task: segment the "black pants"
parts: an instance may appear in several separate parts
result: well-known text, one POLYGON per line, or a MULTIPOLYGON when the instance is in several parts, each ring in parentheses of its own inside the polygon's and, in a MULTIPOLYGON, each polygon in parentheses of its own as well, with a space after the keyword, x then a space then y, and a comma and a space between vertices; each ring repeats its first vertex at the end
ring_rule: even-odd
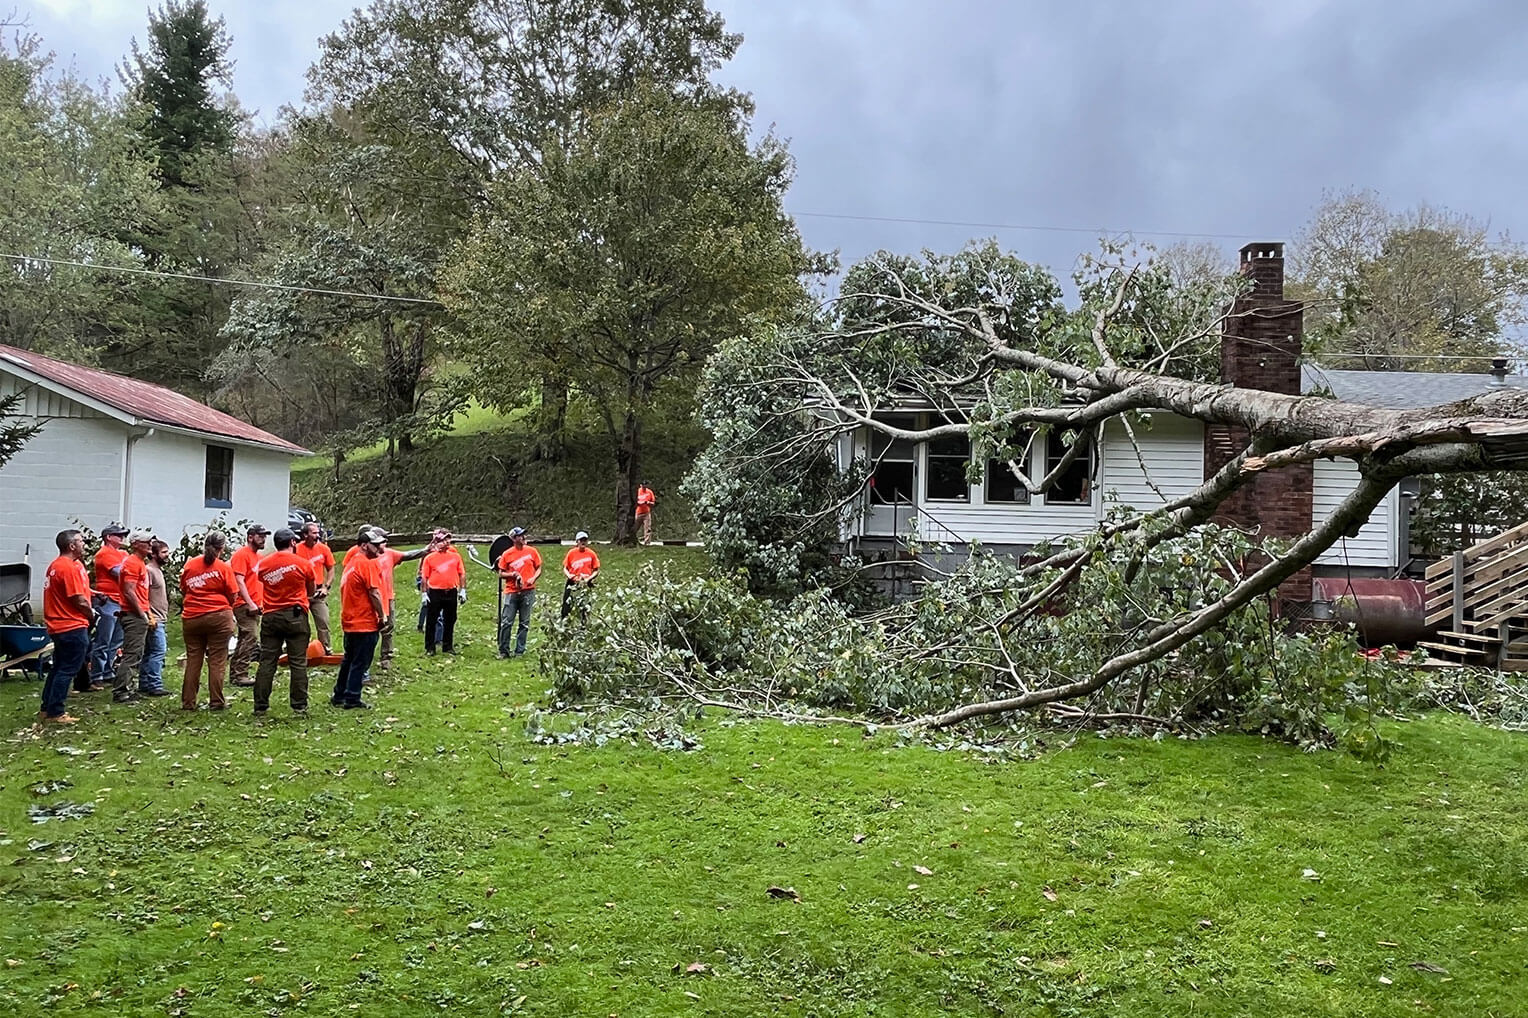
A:
POLYGON ((434 652, 437 632, 441 634, 441 648, 448 653, 454 652, 454 632, 458 605, 456 588, 438 589, 430 588, 427 593, 428 599, 425 624, 426 652, 434 652), (443 622, 442 628, 437 628, 438 620, 443 622))

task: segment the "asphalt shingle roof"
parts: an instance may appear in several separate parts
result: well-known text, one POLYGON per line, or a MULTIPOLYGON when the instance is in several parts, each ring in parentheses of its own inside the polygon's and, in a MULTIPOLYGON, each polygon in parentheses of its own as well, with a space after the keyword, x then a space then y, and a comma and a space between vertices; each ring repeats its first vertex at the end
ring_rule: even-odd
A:
POLYGON ((1330 391, 1338 400, 1389 409, 1408 409, 1434 406, 1469 398, 1501 387, 1528 388, 1528 375, 1510 375, 1500 384, 1489 374, 1350 370, 1328 369, 1306 363, 1302 368, 1301 393, 1330 391))

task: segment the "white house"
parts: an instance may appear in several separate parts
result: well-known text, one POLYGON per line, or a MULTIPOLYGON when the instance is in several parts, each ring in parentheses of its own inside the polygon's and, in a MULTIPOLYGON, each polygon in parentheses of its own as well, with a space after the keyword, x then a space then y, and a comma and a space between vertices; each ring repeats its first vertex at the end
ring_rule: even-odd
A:
MULTIPOLYGON (((1146 511, 1189 493, 1246 443, 1224 429, 1164 413, 1152 413, 1128 435, 1119 421, 1110 421, 1096 445, 1049 492, 1031 495, 1002 463, 986 463, 981 484, 968 481, 970 443, 963 435, 916 445, 860 430, 845 441, 838 453, 845 464, 857 457, 875 464, 865 511, 845 539, 869 552, 915 533, 919 540, 959 546, 975 542, 994 549, 1021 553, 1036 544, 1093 529, 1117 506, 1146 511)), ((1301 364, 1302 306, 1284 299, 1282 244, 1250 244, 1242 250, 1242 269, 1256 284, 1237 304, 1258 313, 1231 317, 1222 341, 1222 380, 1268 391, 1332 396, 1342 400, 1391 409, 1425 407, 1467 398, 1500 386, 1528 387, 1528 378, 1507 375, 1502 360, 1490 374, 1331 370, 1301 364)), ((1358 483, 1357 468, 1348 460, 1317 460, 1313 465, 1261 473, 1236 501, 1222 506, 1222 515, 1267 534, 1294 538, 1327 519, 1358 483)), ((1310 575, 1381 579, 1395 576, 1409 564, 1407 481, 1391 490, 1357 534, 1343 539, 1317 559, 1310 575)), ((1056 437, 1032 444, 1026 475, 1038 479, 1057 466, 1066 449, 1056 437)), ((908 403, 886 419, 910 430, 936 426, 946 419, 908 403)), ((1292 580, 1285 596, 1310 598, 1308 576, 1301 591, 1292 580)))
POLYGON ((222 515, 231 521, 251 519, 275 529, 287 519, 291 459, 310 454, 303 448, 171 390, 98 369, 87 368, 0 344, 0 396, 23 392, 21 416, 41 422, 43 430, 0 470, 0 563, 31 559, 34 600, 40 597, 43 566, 55 556, 54 536, 76 519, 96 531, 112 521, 152 530, 171 545, 222 515))

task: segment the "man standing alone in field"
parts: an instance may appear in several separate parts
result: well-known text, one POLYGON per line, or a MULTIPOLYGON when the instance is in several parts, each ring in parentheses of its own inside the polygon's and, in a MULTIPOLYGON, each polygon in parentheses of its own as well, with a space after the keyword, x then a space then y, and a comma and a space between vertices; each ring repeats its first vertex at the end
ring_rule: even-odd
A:
POLYGON ((43 687, 40 719, 51 723, 72 724, 78 720, 65 710, 70 683, 82 668, 90 649, 89 627, 93 614, 88 577, 82 561, 85 556, 85 543, 81 531, 70 529, 56 534, 56 545, 60 554, 48 567, 44 577, 42 602, 44 622, 54 647, 50 671, 43 687))
POLYGON ((639 532, 641 543, 650 544, 652 540, 652 518, 657 499, 655 493, 646 480, 639 482, 636 495, 635 516, 636 528, 639 532))
POLYGON ((310 601, 310 611, 315 635, 327 654, 331 646, 330 614, 327 598, 333 578, 335 561, 331 549, 322 541, 319 524, 314 521, 303 524, 301 544, 295 549, 296 554, 308 561, 312 569, 316 589, 310 601))
POLYGON ((246 544, 233 553, 230 564, 240 594, 234 610, 237 633, 237 641, 230 668, 230 683, 235 686, 248 687, 254 685, 254 680, 249 677, 250 662, 256 655, 261 610, 260 591, 256 576, 261 551, 264 547, 269 530, 257 524, 248 529, 246 544))

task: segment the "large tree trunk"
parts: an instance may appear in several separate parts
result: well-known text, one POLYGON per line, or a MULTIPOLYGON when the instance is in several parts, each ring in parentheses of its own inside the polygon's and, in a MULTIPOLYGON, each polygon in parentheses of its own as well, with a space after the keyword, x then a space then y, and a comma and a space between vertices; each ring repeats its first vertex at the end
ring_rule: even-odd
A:
POLYGON ((566 454, 566 421, 569 402, 569 387, 565 378, 547 374, 541 381, 540 401, 535 420, 535 432, 532 453, 533 459, 555 462, 561 461, 566 454))
POLYGON ((634 409, 629 408, 624 418, 620 439, 616 449, 617 477, 615 497, 615 543, 631 545, 636 543, 638 536, 634 518, 635 494, 640 475, 642 458, 641 447, 641 422, 634 409))

